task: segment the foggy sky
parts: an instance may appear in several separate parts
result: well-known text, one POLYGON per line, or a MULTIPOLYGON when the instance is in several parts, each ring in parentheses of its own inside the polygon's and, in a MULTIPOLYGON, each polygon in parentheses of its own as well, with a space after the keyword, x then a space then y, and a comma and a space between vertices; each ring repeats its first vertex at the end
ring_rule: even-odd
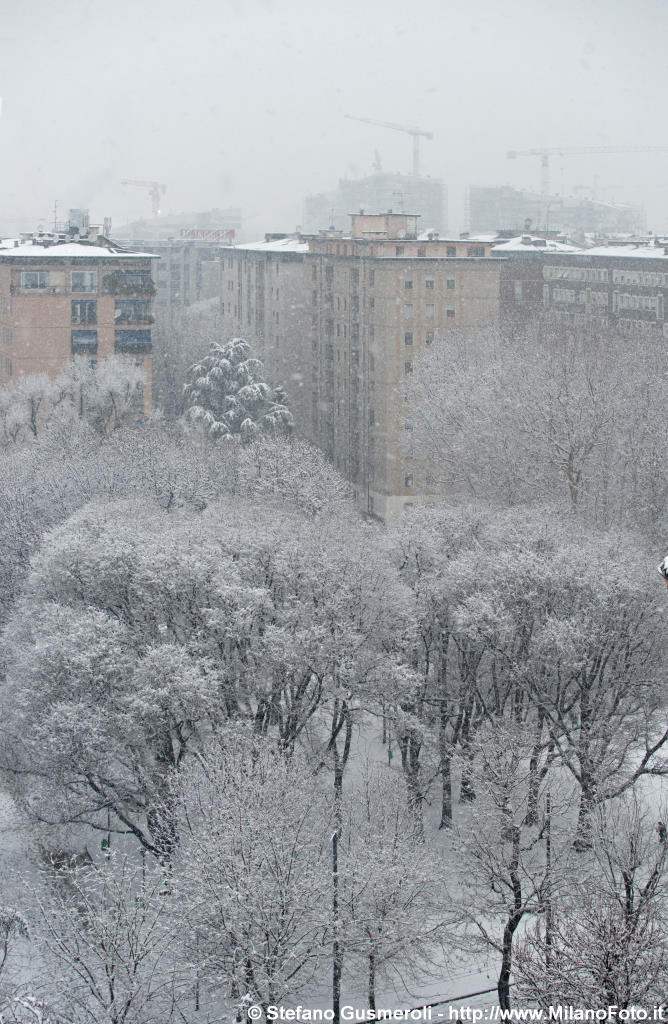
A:
MULTIPOLYGON (((668 145, 663 114, 668 74, 664 51, 668 14, 665 2, 613 0, 334 0, 113 0, 0 0, 0 232, 10 234, 14 217, 51 222, 56 199, 63 219, 69 207, 89 206, 94 222, 111 215, 114 224, 150 214, 150 199, 143 189, 120 186, 121 178, 156 179, 167 184, 165 213, 241 205, 249 238, 270 230, 291 230, 301 222, 304 195, 333 189, 341 177, 371 173, 376 148, 386 171, 410 171, 411 143, 404 134, 343 119, 346 113, 433 130, 435 139, 421 143, 423 171, 446 182, 450 196, 450 230, 462 230, 464 189, 470 184, 539 189, 539 159, 506 160, 506 150, 541 146, 668 145)), ((551 190, 572 195, 574 185, 614 186, 600 197, 620 202, 644 200, 650 229, 668 232, 668 153, 553 158, 551 190)))

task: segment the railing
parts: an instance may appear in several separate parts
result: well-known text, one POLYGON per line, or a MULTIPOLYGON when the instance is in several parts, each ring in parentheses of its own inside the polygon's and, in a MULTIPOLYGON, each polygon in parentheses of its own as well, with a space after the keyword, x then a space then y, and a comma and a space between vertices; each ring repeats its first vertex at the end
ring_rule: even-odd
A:
POLYGON ((68 289, 64 286, 26 287, 12 283, 10 286, 10 294, 23 296, 32 295, 44 296, 55 295, 63 295, 68 293, 68 289))
POLYGON ((154 317, 150 314, 144 314, 146 315, 124 316, 114 316, 114 324, 117 326, 134 326, 149 325, 154 323, 154 317))
POLYGON ((103 293, 109 295, 135 297, 133 296, 153 297, 156 291, 154 283, 149 276, 140 278, 118 272, 114 272, 102 278, 102 285, 103 293))

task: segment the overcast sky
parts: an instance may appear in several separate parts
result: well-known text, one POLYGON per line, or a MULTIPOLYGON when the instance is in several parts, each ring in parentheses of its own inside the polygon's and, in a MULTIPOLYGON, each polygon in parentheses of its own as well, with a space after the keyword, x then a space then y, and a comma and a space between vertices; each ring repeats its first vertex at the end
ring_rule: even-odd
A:
MULTIPOLYGON (((665 57, 668 4, 659 0, 262 0, 0 0, 0 233, 10 234, 15 217, 52 220, 55 199, 62 217, 69 207, 89 206, 94 222, 110 215, 115 224, 150 214, 150 199, 143 189, 120 186, 121 178, 156 179, 168 185, 163 209, 172 212, 241 205, 249 235, 294 228, 301 220, 304 195, 333 189, 340 177, 370 173, 377 148, 386 171, 409 171, 412 145, 405 134, 344 119, 346 113, 422 127, 435 135, 422 143, 423 170, 449 186, 451 231, 463 230, 465 186, 504 184, 539 190, 540 171, 538 158, 505 159, 511 148, 668 145, 663 108, 668 94, 668 62, 665 57)), ((650 229, 668 232, 668 152, 555 158, 552 165, 552 191, 572 194, 574 186, 597 183, 606 199, 644 201, 650 229)))

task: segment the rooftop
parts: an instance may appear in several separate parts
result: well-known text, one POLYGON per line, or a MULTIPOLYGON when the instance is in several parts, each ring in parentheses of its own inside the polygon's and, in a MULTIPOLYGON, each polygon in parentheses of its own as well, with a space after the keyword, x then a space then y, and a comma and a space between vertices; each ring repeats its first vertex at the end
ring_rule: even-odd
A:
POLYGON ((641 244, 637 245, 601 245, 585 250, 584 254, 588 256, 620 257, 627 258, 660 259, 664 260, 668 258, 668 246, 660 245, 641 244))
POLYGON ((82 258, 98 260, 106 259, 160 258, 155 254, 126 250, 106 239, 98 238, 97 242, 61 240, 51 235, 36 235, 29 238, 13 239, 4 239, 0 241, 0 257, 29 258, 42 260, 82 258))
POLYGON ((580 248, 550 239, 525 234, 507 240, 494 245, 491 251, 495 254, 501 255, 505 253, 517 253, 521 252, 528 253, 538 252, 543 253, 566 253, 573 254, 583 252, 580 248))
POLYGON ((308 243, 297 236, 287 236, 283 238, 261 241, 253 243, 247 243, 227 248, 232 248, 245 250, 269 252, 284 252, 307 253, 309 249, 308 243))

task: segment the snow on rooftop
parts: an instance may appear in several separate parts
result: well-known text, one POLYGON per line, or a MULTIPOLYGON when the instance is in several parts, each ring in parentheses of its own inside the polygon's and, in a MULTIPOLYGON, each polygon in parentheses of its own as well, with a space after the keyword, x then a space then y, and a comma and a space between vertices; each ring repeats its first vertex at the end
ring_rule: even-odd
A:
POLYGON ((596 256, 655 259, 668 259, 668 256, 665 251, 663 245, 658 246, 647 244, 640 244, 638 245, 608 245, 596 246, 585 251, 588 256, 596 256))
POLYGON ((159 258, 156 254, 120 250, 114 246, 87 244, 76 242, 69 242, 49 244, 37 244, 33 241, 19 241, 15 239, 5 239, 0 242, 0 256, 46 259, 59 258, 118 259, 139 258, 159 258))
POLYGON ((295 236, 289 236, 289 237, 267 241, 262 241, 238 245, 231 248, 246 250, 274 252, 284 252, 307 253, 309 249, 308 243, 295 236))
POLYGON ((549 239, 547 240, 533 236, 521 235, 492 246, 492 253, 499 254, 506 252, 526 252, 571 253, 571 254, 580 253, 584 250, 577 247, 549 239))

